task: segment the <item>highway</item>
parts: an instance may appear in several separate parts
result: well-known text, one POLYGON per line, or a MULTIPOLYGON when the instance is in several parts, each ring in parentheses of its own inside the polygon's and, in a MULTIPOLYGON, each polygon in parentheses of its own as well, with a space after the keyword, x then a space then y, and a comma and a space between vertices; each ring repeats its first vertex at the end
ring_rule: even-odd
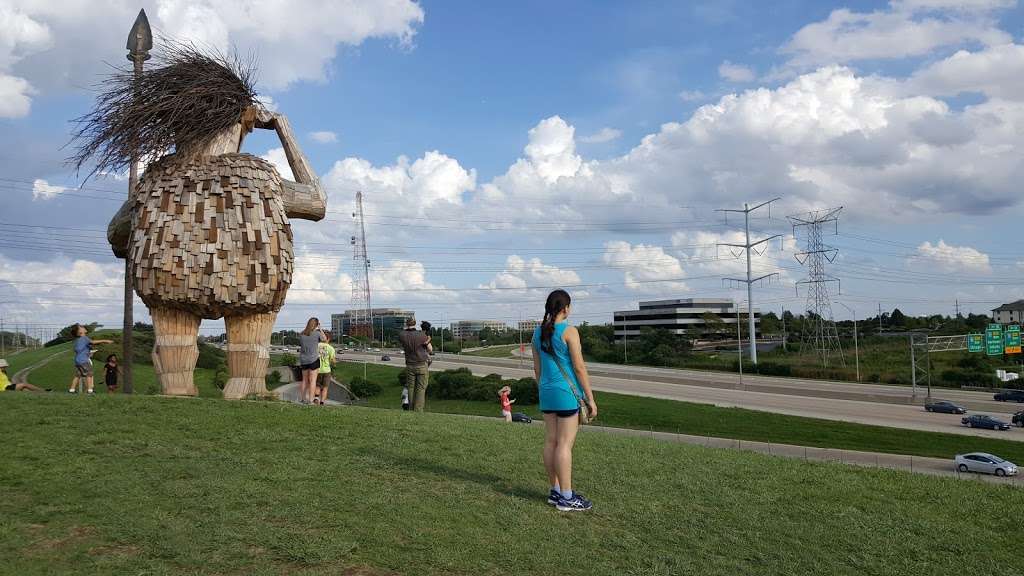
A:
MULTIPOLYGON (((785 414, 909 429, 944 432, 1024 441, 1024 430, 1019 428, 1003 431, 969 429, 961 425, 959 415, 927 413, 923 408, 925 390, 919 387, 917 400, 912 399, 910 387, 743 375, 742 383, 738 374, 588 363, 593 388, 600 391, 711 404, 724 407, 736 407, 785 414)), ((480 375, 495 373, 512 378, 533 377, 532 362, 528 359, 506 359, 438 354, 432 366, 435 371, 465 367, 480 375)), ((937 397, 961 403, 972 413, 986 413, 1009 422, 1015 410, 1024 410, 1024 405, 994 402, 990 393, 943 389, 933 391, 937 397)), ((381 353, 369 354, 346 351, 343 360, 402 366, 403 357, 388 351, 393 359, 389 362, 381 362, 381 353)))

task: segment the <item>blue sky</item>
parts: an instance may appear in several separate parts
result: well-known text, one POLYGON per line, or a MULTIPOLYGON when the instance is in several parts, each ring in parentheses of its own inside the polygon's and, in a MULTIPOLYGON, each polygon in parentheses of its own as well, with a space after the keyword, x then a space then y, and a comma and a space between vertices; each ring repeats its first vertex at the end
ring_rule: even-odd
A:
MULTIPOLYGON (((658 297, 744 296, 719 278, 742 273, 742 264, 715 243, 738 241, 739 228, 714 211, 780 196, 771 220, 755 219, 756 234, 789 233, 786 214, 844 204, 839 236, 829 240, 843 250, 830 272, 843 279, 841 300, 864 316, 879 305, 915 313, 951 313, 955 299, 974 312, 1023 296, 1024 262, 1010 238, 1022 215, 1017 184, 1024 172, 1018 151, 1024 134, 1024 14, 1014 0, 895 0, 891 2, 464 2, 358 1, 345 13, 329 2, 160 1, 143 3, 155 26, 169 34, 259 55, 263 92, 290 120, 330 195, 330 214, 322 223, 295 222, 299 273, 279 324, 289 326, 347 308, 352 269, 348 241, 354 190, 364 190, 377 303, 411 308, 432 319, 536 316, 548 286, 575 285, 580 320, 607 322, 611 311, 658 297)), ((121 63, 125 35, 138 4, 69 2, 60 12, 44 2, 0 0, 5 41, 0 46, 0 233, 0 315, 48 326, 95 318, 116 325, 120 267, 103 240, 102 232, 126 184, 110 177, 82 183, 63 165, 71 119, 87 111, 105 61, 121 63)), ((801 309, 799 239, 788 238, 754 261, 759 272, 782 271, 780 281, 754 295, 768 309, 801 309)), ((279 145, 271 134, 253 134, 244 149, 280 161, 279 145)))

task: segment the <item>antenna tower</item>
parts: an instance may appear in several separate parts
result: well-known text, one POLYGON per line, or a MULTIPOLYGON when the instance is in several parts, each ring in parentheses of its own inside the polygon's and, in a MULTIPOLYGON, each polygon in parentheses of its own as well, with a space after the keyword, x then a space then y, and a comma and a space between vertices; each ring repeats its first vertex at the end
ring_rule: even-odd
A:
POLYGON ((804 251, 795 254, 796 261, 808 267, 808 276, 797 284, 797 294, 802 283, 807 286, 806 316, 803 323, 802 351, 812 351, 826 367, 836 357, 840 365, 846 366, 832 310, 829 283, 836 282, 837 292, 841 291, 839 279, 826 273, 825 264, 834 262, 838 254, 838 249, 825 244, 822 239, 824 225, 830 223, 835 225, 835 234, 838 234, 838 215, 842 207, 812 211, 787 217, 792 222, 794 238, 799 228, 806 233, 804 251))
POLYGON ((353 248, 353 263, 354 271, 352 285, 349 335, 368 337, 372 342, 374 338, 369 275, 370 261, 367 254, 364 216, 361 191, 357 191, 356 196, 356 208, 352 215, 358 235, 352 235, 350 242, 353 248))

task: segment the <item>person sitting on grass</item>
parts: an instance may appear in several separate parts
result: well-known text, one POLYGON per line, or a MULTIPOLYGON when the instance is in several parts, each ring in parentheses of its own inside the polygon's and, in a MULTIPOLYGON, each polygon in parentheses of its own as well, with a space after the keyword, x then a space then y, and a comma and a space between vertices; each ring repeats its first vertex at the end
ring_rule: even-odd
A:
POLYGON ((508 399, 512 389, 506 385, 499 390, 499 396, 501 404, 501 413, 506 422, 512 423, 511 405, 515 403, 515 399, 508 399))
MULTIPOLYGON (((0 359, 0 391, 20 391, 43 392, 43 389, 27 383, 11 383, 8 377, 7 370, 8 364, 5 359, 0 359)), ((46 391, 50 391, 48 388, 46 391)))
POLYGON ((121 371, 116 354, 109 354, 104 365, 105 375, 105 383, 108 393, 117 393, 119 375, 121 371))
POLYGON ((72 334, 76 336, 74 343, 74 352, 75 374, 69 392, 73 394, 78 392, 82 379, 85 379, 87 391, 90 395, 94 393, 93 372, 91 354, 95 345, 100 344, 111 344, 113 340, 92 340, 86 335, 88 330, 84 325, 76 324, 72 329, 72 334))

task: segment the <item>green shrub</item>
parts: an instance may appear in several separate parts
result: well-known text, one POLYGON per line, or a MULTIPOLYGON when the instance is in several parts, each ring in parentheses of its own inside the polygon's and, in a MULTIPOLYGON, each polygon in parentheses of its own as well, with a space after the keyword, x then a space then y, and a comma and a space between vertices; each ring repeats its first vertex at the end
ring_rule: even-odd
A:
POLYGON ((268 390, 272 390, 281 385, 281 378, 280 373, 276 370, 272 370, 267 374, 265 378, 266 386, 268 390))
POLYGON ((292 366, 297 365, 298 361, 297 357, 293 354, 289 353, 286 353, 281 356, 281 366, 292 366))
POLYGON ((227 365, 223 362, 217 366, 213 379, 213 383, 218 390, 223 390, 227 383, 229 376, 227 365))
POLYGON ((791 376, 792 372, 791 366, 783 364, 779 364, 771 362, 761 362, 756 365, 755 369, 758 374, 776 376, 791 376))
POLYGON ((377 383, 367 380, 360 376, 354 376, 349 383, 349 390, 358 397, 362 398, 366 398, 378 395, 382 391, 382 387, 377 383))
POLYGON ((511 396, 516 400, 518 404, 537 404, 539 401, 539 393, 537 381, 532 378, 523 378, 510 383, 512 389, 511 396))
POLYGON ((950 385, 959 386, 995 387, 1000 385, 1000 382, 992 373, 967 370, 948 369, 941 372, 940 379, 943 383, 950 385))
POLYGON ((508 384, 512 389, 512 396, 521 404, 533 404, 538 402, 537 384, 531 377, 518 380, 506 380, 496 373, 481 377, 474 376, 468 368, 461 368, 456 370, 447 370, 432 375, 431 386, 426 390, 430 397, 440 399, 497 402, 499 389, 508 384))

